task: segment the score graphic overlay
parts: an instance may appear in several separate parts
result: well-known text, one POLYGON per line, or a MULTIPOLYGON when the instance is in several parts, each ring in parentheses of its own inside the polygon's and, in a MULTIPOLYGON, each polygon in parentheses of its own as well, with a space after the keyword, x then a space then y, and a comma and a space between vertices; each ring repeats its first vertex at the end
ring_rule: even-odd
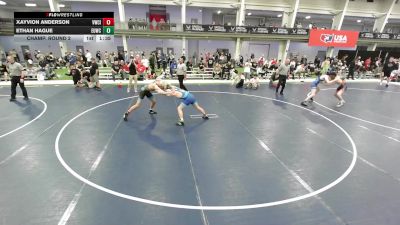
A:
POLYGON ((33 41, 37 40, 46 41, 61 41, 78 40, 86 42, 93 42, 114 41, 114 12, 14 12, 14 37, 22 41, 33 41))

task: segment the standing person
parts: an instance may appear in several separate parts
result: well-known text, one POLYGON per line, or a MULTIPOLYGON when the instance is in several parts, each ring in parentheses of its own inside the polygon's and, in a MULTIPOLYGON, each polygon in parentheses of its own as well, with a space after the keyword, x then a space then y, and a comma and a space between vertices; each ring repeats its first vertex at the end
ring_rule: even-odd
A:
POLYGON ((340 78, 341 77, 335 74, 337 73, 330 73, 329 76, 330 80, 325 82, 328 85, 333 84, 335 83, 339 85, 336 90, 335 94, 334 95, 339 101, 336 106, 336 107, 340 107, 344 105, 345 101, 343 98, 343 95, 346 89, 347 89, 346 82, 344 79, 340 78))
POLYGON ((20 63, 16 62, 14 57, 10 55, 11 56, 7 56, 8 65, 7 66, 7 70, 11 79, 11 96, 10 101, 16 101, 16 87, 18 83, 22 91, 24 98, 24 100, 29 100, 29 99, 26 88, 25 89, 24 82, 23 67, 20 63))
POLYGON ((288 59, 286 59, 284 63, 285 64, 280 64, 276 72, 279 76, 279 81, 276 88, 276 93, 278 93, 279 87, 282 86, 280 93, 282 95, 283 95, 283 91, 285 87, 287 78, 288 77, 290 72, 290 68, 289 63, 290 65, 290 60, 288 59))
POLYGON ((134 91, 137 92, 137 82, 138 78, 137 75, 136 66, 134 58, 134 56, 130 56, 130 63, 128 64, 129 70, 129 81, 127 91, 129 93, 132 87, 132 80, 134 80, 134 91))
POLYGON ((311 90, 307 95, 306 99, 302 102, 301 103, 302 106, 308 106, 308 104, 306 103, 313 102, 314 99, 313 98, 317 95, 320 90, 321 89, 317 86, 320 84, 321 80, 322 82, 328 80, 328 76, 326 75, 322 75, 322 77, 318 68, 317 71, 317 77, 311 84, 311 90))
POLYGON ((150 72, 151 75, 155 75, 155 66, 156 62, 155 53, 153 53, 155 52, 151 53, 149 60, 150 72))
POLYGON ((163 88, 167 90, 163 94, 167 96, 172 96, 182 100, 180 104, 177 108, 177 109, 179 120, 176 124, 178 126, 184 126, 184 118, 183 109, 187 106, 191 105, 202 114, 202 118, 206 120, 209 119, 204 109, 200 106, 195 98, 189 91, 180 89, 169 85, 169 84, 158 83, 158 87, 163 88))
POLYGON ((250 77, 251 69, 251 65, 252 65, 249 60, 244 64, 244 74, 246 79, 249 79, 250 77))
POLYGON ((386 87, 388 87, 390 80, 390 76, 392 72, 393 71, 398 69, 398 65, 396 65, 394 61, 394 57, 390 57, 388 61, 384 64, 382 73, 381 74, 380 79, 381 77, 380 85, 382 85, 384 77, 386 77, 386 82, 387 80, 386 87))
POLYGON ((87 67, 89 62, 89 61, 92 57, 92 53, 88 50, 86 50, 86 55, 85 53, 86 60, 84 60, 84 61, 87 67))
POLYGON ((89 70, 90 72, 90 80, 93 86, 93 83, 95 83, 95 87, 94 88, 99 91, 101 90, 99 79, 99 68, 97 63, 96 62, 95 58, 91 58, 91 65, 89 70))
POLYGON ((185 64, 182 62, 184 62, 182 57, 181 59, 180 57, 179 62, 177 66, 176 73, 178 77, 180 88, 187 91, 187 90, 184 84, 183 85, 183 80, 186 79, 186 73, 187 69, 185 64))
POLYGON ((152 93, 150 92, 156 92, 161 94, 165 94, 165 93, 162 89, 157 86, 156 82, 151 83, 142 87, 137 100, 135 104, 130 107, 124 114, 123 117, 124 121, 127 121, 128 119, 129 114, 138 109, 141 105, 142 100, 146 97, 151 101, 149 112, 149 114, 157 114, 156 110, 155 112, 154 110, 156 103, 156 102, 152 93))
POLYGON ((355 60, 353 60, 349 63, 348 68, 348 72, 347 79, 348 79, 352 78, 350 79, 354 80, 354 75, 356 64, 355 60))

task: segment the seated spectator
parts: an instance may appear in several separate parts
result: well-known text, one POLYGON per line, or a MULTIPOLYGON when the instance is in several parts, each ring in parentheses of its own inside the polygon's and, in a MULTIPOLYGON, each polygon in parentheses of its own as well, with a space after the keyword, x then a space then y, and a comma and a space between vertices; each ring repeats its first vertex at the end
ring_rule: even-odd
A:
POLYGON ((256 60, 252 60, 251 67, 251 74, 256 74, 257 70, 257 64, 256 60))
POLYGON ((251 89, 255 90, 258 89, 259 85, 259 80, 258 76, 253 76, 252 78, 245 83, 245 85, 244 85, 246 89, 251 89))
POLYGON ((204 64, 201 60, 198 66, 199 70, 199 71, 204 72, 205 65, 204 64))
POLYGON ((230 75, 231 75, 230 73, 233 68, 232 64, 230 63, 232 62, 228 62, 228 63, 224 65, 223 74, 223 78, 229 80, 230 80, 230 75))
POLYGON ((8 73, 7 68, 5 63, 3 63, 0 59, 0 76, 3 76, 4 80, 7 81, 8 81, 8 73))
POLYGON ((33 61, 30 59, 28 59, 27 62, 26 74, 27 74, 26 76, 31 78, 36 79, 37 77, 38 68, 33 65, 33 61))
POLYGON ((113 79, 114 82, 115 80, 115 76, 117 75, 121 75, 122 81, 124 78, 124 74, 122 73, 122 69, 118 61, 117 60, 113 62, 115 63, 110 67, 112 68, 111 72, 113 79))
POLYGON ((213 57, 209 57, 208 61, 207 59, 207 64, 208 68, 213 68, 214 64, 214 58, 213 57))
POLYGON ((120 61, 121 71, 123 79, 127 78, 129 74, 129 68, 127 64, 124 60, 122 60, 120 61))
POLYGON ((296 69, 295 69, 293 74, 292 72, 292 79, 294 79, 294 76, 297 75, 299 79, 303 78, 304 80, 305 72, 305 65, 303 64, 299 64, 301 65, 298 65, 296 69))
POLYGON ((213 80, 217 74, 218 77, 219 75, 219 78, 222 78, 222 69, 220 64, 218 63, 216 63, 213 69, 213 80))
POLYGON ((191 59, 186 62, 187 71, 192 71, 193 69, 193 64, 191 59))

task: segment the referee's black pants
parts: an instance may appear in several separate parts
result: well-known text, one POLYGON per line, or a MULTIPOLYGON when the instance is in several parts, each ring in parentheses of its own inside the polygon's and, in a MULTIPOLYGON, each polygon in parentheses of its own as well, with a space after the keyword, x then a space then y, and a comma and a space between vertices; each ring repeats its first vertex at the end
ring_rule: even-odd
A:
POLYGON ((180 88, 187 91, 187 90, 184 84, 183 85, 184 75, 177 75, 178 77, 180 88))
POLYGON ((23 96, 27 98, 28 96, 27 91, 24 85, 25 84, 20 82, 21 77, 19 76, 13 76, 11 79, 11 99, 15 99, 16 97, 16 88, 18 83, 22 91, 23 95, 23 96))
POLYGON ((285 75, 279 75, 279 81, 276 88, 276 93, 277 93, 280 87, 281 85, 282 87, 280 93, 282 94, 286 84, 287 76, 285 75))

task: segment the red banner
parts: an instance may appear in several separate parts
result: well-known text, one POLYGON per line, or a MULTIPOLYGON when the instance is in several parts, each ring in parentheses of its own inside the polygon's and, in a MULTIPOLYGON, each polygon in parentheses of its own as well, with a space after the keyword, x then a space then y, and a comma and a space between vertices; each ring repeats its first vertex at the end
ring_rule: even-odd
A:
POLYGON ((310 32, 308 45, 311 46, 315 46, 336 47, 355 47, 357 43, 359 35, 359 32, 355 31, 351 31, 331 30, 323 30, 311 29, 310 32))

